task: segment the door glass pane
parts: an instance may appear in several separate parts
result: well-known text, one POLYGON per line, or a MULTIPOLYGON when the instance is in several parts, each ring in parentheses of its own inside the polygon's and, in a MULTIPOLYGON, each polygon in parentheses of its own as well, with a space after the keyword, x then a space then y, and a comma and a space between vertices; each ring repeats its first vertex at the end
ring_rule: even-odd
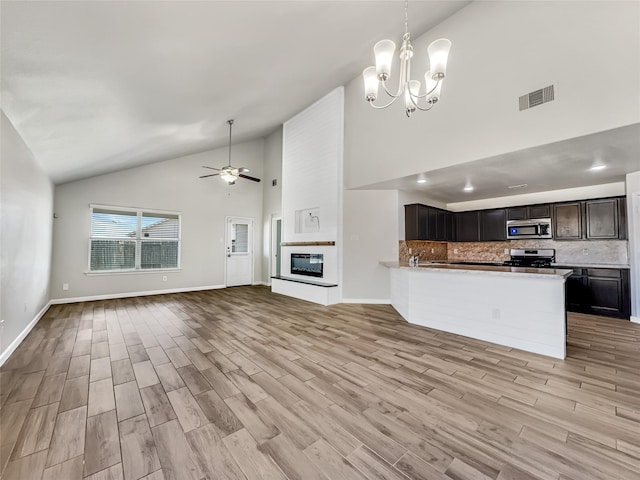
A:
POLYGON ((231 249, 232 253, 248 253, 248 224, 232 224, 232 236, 231 243, 232 241, 231 249))

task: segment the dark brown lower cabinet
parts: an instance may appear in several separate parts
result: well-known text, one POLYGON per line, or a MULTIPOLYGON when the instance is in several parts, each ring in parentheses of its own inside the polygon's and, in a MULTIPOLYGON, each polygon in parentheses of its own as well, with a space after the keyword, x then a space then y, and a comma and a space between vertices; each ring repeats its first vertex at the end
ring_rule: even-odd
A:
POLYGON ((567 310, 577 312, 581 312, 584 308, 585 300, 588 296, 587 278, 583 268, 573 268, 573 274, 566 279, 566 302, 567 310))
POLYGON ((566 300, 567 310, 577 312, 593 314, 611 317, 628 319, 630 315, 630 296, 629 269, 584 268, 575 267, 574 272, 566 281, 566 300))

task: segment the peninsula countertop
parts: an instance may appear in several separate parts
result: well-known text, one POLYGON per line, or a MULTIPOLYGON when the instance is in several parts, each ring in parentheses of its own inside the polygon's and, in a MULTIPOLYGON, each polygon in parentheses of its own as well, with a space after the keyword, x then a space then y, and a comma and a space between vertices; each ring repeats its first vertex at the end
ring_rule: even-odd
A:
POLYGON ((422 262, 415 266, 411 266, 407 263, 396 261, 380 261, 379 263, 387 268, 398 269, 403 269, 415 271, 444 272, 456 272, 462 274, 475 274, 510 275, 516 274, 520 276, 525 276, 538 277, 543 276, 548 277, 553 276, 567 278, 573 273, 573 270, 565 268, 539 268, 521 267, 501 266, 488 264, 486 265, 473 265, 455 264, 444 262, 422 262))

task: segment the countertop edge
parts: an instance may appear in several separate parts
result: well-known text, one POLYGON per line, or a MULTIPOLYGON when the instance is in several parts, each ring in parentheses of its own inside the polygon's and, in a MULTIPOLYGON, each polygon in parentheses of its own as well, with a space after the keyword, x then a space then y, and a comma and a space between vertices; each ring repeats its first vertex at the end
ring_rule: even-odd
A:
POLYGON ((379 264, 388 268, 416 271, 451 272, 468 273, 474 274, 477 273, 483 273, 495 275, 515 275, 538 277, 556 277, 567 278, 574 272, 570 269, 554 268, 546 268, 542 269, 536 268, 518 267, 498 266, 466 265, 452 265, 444 263, 440 264, 421 265, 412 267, 405 263, 401 263, 397 261, 388 261, 381 260, 379 264))
POLYGON ((552 267, 565 268, 597 268, 620 269, 629 269, 631 265, 627 264, 609 264, 587 263, 566 263, 551 263, 552 267))

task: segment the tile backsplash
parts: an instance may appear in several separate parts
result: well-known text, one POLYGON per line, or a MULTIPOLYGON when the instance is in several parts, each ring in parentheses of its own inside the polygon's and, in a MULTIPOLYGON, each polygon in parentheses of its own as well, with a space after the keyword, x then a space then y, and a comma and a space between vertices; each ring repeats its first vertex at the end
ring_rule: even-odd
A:
POLYGON ((562 264, 617 264, 624 265, 628 264, 628 244, 627 240, 575 241, 535 240, 517 240, 498 242, 456 242, 400 241, 399 262, 407 262, 409 257, 408 248, 412 249, 413 254, 420 253, 420 260, 444 260, 502 262, 510 258, 509 249, 514 248, 534 249, 539 248, 552 248, 556 250, 556 262, 562 264))
POLYGON ((408 241, 400 241, 399 252, 399 262, 408 262, 410 256, 413 255, 419 254, 420 261, 427 261, 448 260, 448 251, 447 242, 422 241, 414 240, 408 241), (410 249, 412 253, 408 253, 410 249))

